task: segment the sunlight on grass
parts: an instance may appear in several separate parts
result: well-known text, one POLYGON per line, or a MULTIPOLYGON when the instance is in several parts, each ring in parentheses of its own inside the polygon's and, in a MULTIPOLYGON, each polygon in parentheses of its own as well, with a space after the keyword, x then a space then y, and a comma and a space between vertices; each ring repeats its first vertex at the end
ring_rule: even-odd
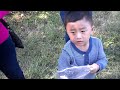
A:
POLYGON ((48 17, 49 12, 48 14, 48 12, 44 12, 40 14, 39 13, 38 18, 43 19, 47 19, 48 17))
POLYGON ((47 15, 43 14, 42 14, 38 16, 40 19, 47 19, 47 15))

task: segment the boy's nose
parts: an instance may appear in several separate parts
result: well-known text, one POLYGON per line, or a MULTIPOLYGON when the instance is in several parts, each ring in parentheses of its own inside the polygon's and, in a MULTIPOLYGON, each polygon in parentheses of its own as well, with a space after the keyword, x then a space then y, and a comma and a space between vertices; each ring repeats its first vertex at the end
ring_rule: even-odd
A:
POLYGON ((83 38, 82 37, 81 33, 77 33, 77 39, 83 38))

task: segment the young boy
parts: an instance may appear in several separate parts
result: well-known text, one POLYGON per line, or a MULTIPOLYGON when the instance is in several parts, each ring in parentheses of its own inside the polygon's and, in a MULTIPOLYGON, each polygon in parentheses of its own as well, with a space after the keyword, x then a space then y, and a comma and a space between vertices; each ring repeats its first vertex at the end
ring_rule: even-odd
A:
MULTIPOLYGON (((64 21, 65 11, 60 11, 60 16, 62 20, 63 23, 64 21)), ((65 34, 65 36, 64 36, 66 44, 70 39, 68 35, 66 31, 65 34)), ((92 11, 89 11, 90 15, 92 15, 92 11)))
POLYGON ((91 36, 93 31, 93 24, 92 15, 90 11, 65 11, 65 14, 64 23, 66 31, 70 39, 65 45, 59 58, 58 63, 58 71, 60 71, 64 69, 69 68, 73 66, 88 66, 90 69, 90 73, 83 79, 94 79, 97 73, 106 68, 107 64, 108 60, 107 62, 106 56, 104 52, 103 46, 101 40, 95 37, 93 37, 91 36))

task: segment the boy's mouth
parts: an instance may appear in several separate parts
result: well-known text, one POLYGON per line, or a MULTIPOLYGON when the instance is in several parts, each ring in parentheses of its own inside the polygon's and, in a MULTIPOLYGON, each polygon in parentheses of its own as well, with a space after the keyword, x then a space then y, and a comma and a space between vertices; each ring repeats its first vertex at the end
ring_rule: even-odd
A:
POLYGON ((76 41, 79 42, 84 42, 82 41, 76 41))
POLYGON ((82 43, 84 42, 82 41, 77 41, 77 43, 81 44, 82 43))

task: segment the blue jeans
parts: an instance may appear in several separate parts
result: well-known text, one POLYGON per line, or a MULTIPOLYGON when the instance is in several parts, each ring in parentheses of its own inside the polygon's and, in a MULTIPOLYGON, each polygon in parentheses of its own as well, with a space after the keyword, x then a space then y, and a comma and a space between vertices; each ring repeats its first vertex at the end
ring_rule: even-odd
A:
MULTIPOLYGON (((66 31, 65 32, 65 36, 64 36, 66 44, 67 42, 67 41, 71 40, 70 39, 66 31)), ((64 22, 64 11, 60 11, 60 15, 63 22, 64 22)))
POLYGON ((25 79, 25 78, 21 69, 18 62, 17 61, 16 52, 14 42, 13 44, 12 40, 10 36, 5 42, 0 45, 0 69, 6 76, 7 77, 9 78, 7 79, 25 79))

